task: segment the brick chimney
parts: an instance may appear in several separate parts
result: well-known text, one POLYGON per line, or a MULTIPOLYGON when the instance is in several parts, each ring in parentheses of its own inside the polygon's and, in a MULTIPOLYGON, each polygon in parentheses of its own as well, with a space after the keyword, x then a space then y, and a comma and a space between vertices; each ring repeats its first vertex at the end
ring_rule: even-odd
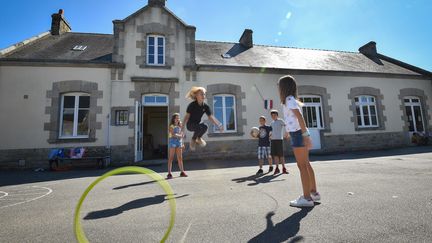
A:
POLYGON ((165 6, 165 4, 166 0, 148 0, 148 6, 165 6))
POLYGON ((361 53, 369 57, 376 57, 377 55, 376 43, 377 42, 371 41, 370 42, 364 45, 358 49, 360 53, 361 53))
POLYGON ((253 40, 252 36, 253 32, 251 29, 245 29, 239 41, 239 43, 243 46, 247 48, 249 48, 253 47, 253 40))
POLYGON ((63 9, 61 9, 56 13, 52 14, 51 33, 53 35, 60 35, 67 32, 71 31, 71 28, 69 24, 66 20, 63 15, 64 13, 63 9))

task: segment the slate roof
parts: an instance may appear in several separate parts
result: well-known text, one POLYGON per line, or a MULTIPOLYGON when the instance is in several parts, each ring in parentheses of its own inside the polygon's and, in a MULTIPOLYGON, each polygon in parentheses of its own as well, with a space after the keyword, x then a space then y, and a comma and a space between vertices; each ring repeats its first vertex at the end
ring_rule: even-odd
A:
POLYGON ((405 68, 382 59, 373 60, 360 53, 353 52, 335 51, 281 47, 259 45, 255 45, 251 48, 247 49, 237 43, 216 42, 204 41, 196 41, 196 64, 201 65, 232 66, 239 67, 273 68, 278 69, 333 71, 360 72, 418 75, 418 73, 405 68), (224 53, 230 54, 231 58, 221 58, 224 53))
MULTIPOLYGON (((296 70, 325 71, 372 73, 385 74, 396 74, 420 76, 425 74, 429 77, 429 72, 379 54, 380 59, 372 59, 360 53, 354 52, 335 51, 259 45, 254 45, 250 50, 237 43, 202 41, 197 40, 195 44, 196 62, 198 66, 239 67, 266 68, 296 70), (232 58, 223 58, 222 54, 229 54, 232 58)), ((0 61, 47 61, 71 63, 112 63, 112 52, 115 38, 110 34, 98 34, 69 32, 59 36, 48 35, 1 57, 0 61), (71 49, 77 45, 84 45, 88 47, 83 51, 75 51, 71 49)))
POLYGON ((99 34, 81 33, 69 32, 59 36, 53 35, 49 35, 33 42, 30 44, 19 48, 15 51, 6 55, 0 59, 13 60, 37 61, 74 62, 99 63, 112 63, 112 54, 114 42, 114 37, 110 34, 99 34), (83 45, 88 47, 83 51, 76 51, 71 49, 77 45, 83 45))

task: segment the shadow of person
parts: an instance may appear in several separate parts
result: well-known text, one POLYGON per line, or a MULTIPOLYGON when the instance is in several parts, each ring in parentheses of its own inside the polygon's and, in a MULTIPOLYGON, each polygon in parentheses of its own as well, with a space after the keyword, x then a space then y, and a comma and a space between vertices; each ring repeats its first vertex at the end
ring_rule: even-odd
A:
MULTIPOLYGON (((144 198, 134 200, 124 204, 116 208, 107 209, 96 211, 90 212, 83 218, 86 220, 105 218, 115 216, 120 214, 126 211, 143 207, 162 203, 166 200, 168 200, 165 195, 155 195, 157 196, 144 198)), ((174 197, 176 199, 188 196, 190 194, 185 194, 185 195, 174 197)))
POLYGON ((130 184, 126 185, 113 188, 113 190, 125 189, 126 188, 130 187, 139 186, 143 185, 150 184, 160 181, 161 180, 156 180, 158 181, 150 181, 133 184, 130 184))
POLYGON ((274 224, 271 218, 275 214, 273 211, 269 212, 266 216, 267 225, 265 230, 261 233, 247 242, 253 243, 266 242, 283 242, 289 239, 291 240, 288 242, 296 242, 304 239, 302 236, 296 236, 300 228, 300 221, 314 208, 302 208, 301 210, 295 213, 286 219, 275 225, 274 224))
POLYGON ((280 174, 274 175, 267 172, 268 173, 256 175, 252 175, 247 177, 243 177, 232 179, 232 181, 234 181, 238 183, 243 183, 249 181, 253 182, 246 185, 250 186, 254 186, 262 183, 266 183, 278 181, 284 181, 282 180, 272 180, 274 179, 282 175, 283 174, 280 174))

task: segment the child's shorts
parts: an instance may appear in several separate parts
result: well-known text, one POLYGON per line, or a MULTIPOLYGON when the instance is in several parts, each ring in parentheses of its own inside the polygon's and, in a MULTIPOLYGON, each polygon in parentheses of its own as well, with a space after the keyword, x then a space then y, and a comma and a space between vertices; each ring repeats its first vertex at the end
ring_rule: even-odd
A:
POLYGON ((275 139, 276 140, 271 140, 271 155, 273 156, 282 157, 284 156, 283 147, 283 140, 275 139))
POLYGON ((169 148, 181 148, 182 146, 182 141, 180 139, 174 138, 170 138, 169 141, 169 148))
POLYGON ((261 159, 270 158, 271 154, 271 149, 270 147, 260 146, 258 147, 257 156, 258 154, 258 159, 261 159))
POLYGON ((291 132, 290 133, 291 146, 295 148, 298 147, 304 147, 304 137, 302 135, 302 130, 297 130, 299 131, 291 132))

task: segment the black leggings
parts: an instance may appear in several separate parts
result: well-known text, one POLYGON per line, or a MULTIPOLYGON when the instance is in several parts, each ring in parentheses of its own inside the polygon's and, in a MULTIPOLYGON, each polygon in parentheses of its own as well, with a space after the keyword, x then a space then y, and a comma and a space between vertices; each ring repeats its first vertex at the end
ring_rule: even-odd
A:
POLYGON ((204 135, 208 128, 208 126, 206 124, 202 123, 198 124, 194 123, 187 123, 187 129, 192 132, 194 132, 192 139, 195 139, 200 138, 204 135))

